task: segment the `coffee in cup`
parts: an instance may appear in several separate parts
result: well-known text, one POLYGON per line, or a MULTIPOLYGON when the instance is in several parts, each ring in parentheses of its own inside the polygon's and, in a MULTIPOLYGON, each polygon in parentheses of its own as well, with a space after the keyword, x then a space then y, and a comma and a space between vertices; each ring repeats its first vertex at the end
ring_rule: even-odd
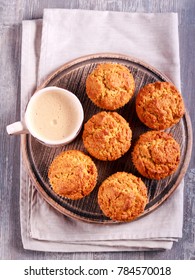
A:
POLYGON ((74 94, 67 90, 57 87, 52 87, 43 88, 34 93, 29 102, 26 109, 23 121, 17 122, 7 126, 7 130, 8 134, 16 134, 29 133, 44 144, 52 146, 67 144, 71 142, 78 134, 82 126, 84 115, 83 109, 81 104, 78 98, 74 94))

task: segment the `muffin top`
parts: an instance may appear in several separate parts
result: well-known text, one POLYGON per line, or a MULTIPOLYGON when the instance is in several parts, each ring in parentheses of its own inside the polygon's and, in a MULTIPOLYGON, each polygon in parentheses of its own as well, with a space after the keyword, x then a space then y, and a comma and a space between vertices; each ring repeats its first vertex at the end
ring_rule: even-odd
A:
POLYGON ((140 136, 134 147, 132 154, 132 159, 134 164, 136 168, 139 172, 141 174, 145 177, 152 179, 158 179, 156 180, 162 179, 174 173, 179 165, 180 159, 180 146, 172 136, 162 131, 148 131, 140 136))
POLYGON ((102 63, 97 66, 92 72, 92 73, 88 75, 86 82, 86 92, 91 101, 99 107, 105 109, 110 110, 114 110, 119 108, 123 106, 128 103, 134 93, 135 85, 134 79, 128 68, 124 65, 111 63, 102 63))
POLYGON ((143 213, 148 200, 147 195, 147 189, 145 185, 141 179, 135 176, 130 173, 122 172, 117 172, 106 179, 101 185, 98 192, 98 203, 101 209, 105 215, 113 220, 118 221, 129 221, 134 219, 138 217, 142 213, 143 213))
POLYGON ((136 111, 139 118, 145 125, 152 129, 157 130, 163 130, 179 122, 184 113, 184 103, 181 95, 174 85, 168 82, 157 82, 148 84, 141 89, 138 94, 136 98, 136 111))
POLYGON ((83 142, 85 147, 90 154, 96 158, 100 160, 107 161, 112 161, 117 159, 121 157, 130 148, 132 133, 128 123, 122 116, 115 112, 108 112, 102 111, 93 116, 86 122, 84 126, 83 136, 83 142))
POLYGON ((90 157, 86 155, 82 152, 77 150, 68 150, 60 153, 53 161, 50 166, 48 171, 48 175, 49 181, 53 189, 58 195, 75 200, 83 197, 89 194, 94 188, 96 184, 97 180, 97 169, 94 163, 90 157))

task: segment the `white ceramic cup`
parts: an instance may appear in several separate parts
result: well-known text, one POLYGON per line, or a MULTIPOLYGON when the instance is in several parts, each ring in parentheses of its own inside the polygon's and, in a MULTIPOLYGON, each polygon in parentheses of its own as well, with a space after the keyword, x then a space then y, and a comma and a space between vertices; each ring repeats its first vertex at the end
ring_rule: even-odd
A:
POLYGON ((81 130, 84 118, 84 113, 83 108, 78 98, 72 92, 68 91, 68 90, 53 86, 41 89, 35 92, 30 99, 27 105, 24 116, 23 120, 11 124, 6 127, 8 134, 12 135, 21 134, 25 134, 29 133, 39 141, 46 145, 53 146, 58 146, 65 145, 69 143, 74 140, 81 130))

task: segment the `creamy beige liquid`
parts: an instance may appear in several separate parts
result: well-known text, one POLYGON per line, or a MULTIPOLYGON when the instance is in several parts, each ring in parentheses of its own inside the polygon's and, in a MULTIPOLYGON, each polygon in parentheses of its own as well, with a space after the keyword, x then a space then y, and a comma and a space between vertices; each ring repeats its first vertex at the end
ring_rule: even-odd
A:
POLYGON ((56 140, 62 140, 67 137, 73 132, 79 121, 78 118, 79 118, 76 107, 72 101, 70 101, 68 97, 61 92, 57 91, 51 92, 45 92, 33 100, 30 105, 28 109, 28 127, 43 139, 46 141, 51 140, 51 141, 56 140))

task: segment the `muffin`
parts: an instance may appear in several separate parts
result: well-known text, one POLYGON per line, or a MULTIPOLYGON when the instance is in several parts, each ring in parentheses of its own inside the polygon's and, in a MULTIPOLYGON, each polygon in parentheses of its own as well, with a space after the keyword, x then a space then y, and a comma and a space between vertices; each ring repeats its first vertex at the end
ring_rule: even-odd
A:
POLYGON ((133 95, 135 87, 135 82, 133 76, 127 67, 123 65, 110 63, 103 63, 105 64, 100 64, 93 70, 91 74, 88 75, 86 82, 86 92, 88 96, 94 104, 101 108, 109 110, 114 110, 119 108, 125 105, 130 100, 133 95))
POLYGON ((141 179, 135 176, 130 173, 122 172, 117 172, 106 179, 101 185, 98 192, 98 203, 101 209, 105 215, 113 220, 118 221, 129 221, 135 219, 143 213, 148 200, 147 193, 147 189, 145 185, 141 179))
POLYGON ((138 94, 136 98, 136 111, 139 118, 145 125, 152 129, 157 130, 163 130, 174 125, 179 122, 185 111, 184 107, 184 103, 182 97, 180 93, 173 84, 166 82, 156 82, 148 84, 141 89, 138 94))
POLYGON ((49 181, 55 193, 59 195, 70 199, 75 200, 82 198, 90 193, 94 188, 96 184, 97 180, 97 169, 94 163, 90 157, 86 155, 82 152, 77 150, 68 150, 60 153, 53 161, 50 166, 48 171, 48 175, 49 181))
POLYGON ((126 120, 122 116, 115 112, 108 112, 102 111, 93 116, 85 123, 82 137, 84 145, 87 151, 94 157, 100 160, 105 161, 112 161, 120 158, 123 154, 127 152, 130 147, 131 143, 132 132, 126 120))
POLYGON ((162 131, 148 131, 140 136, 134 147, 132 154, 132 161, 139 173, 146 177, 150 179, 155 179, 157 180, 162 179, 174 173, 179 165, 180 159, 180 146, 172 136, 162 131))

